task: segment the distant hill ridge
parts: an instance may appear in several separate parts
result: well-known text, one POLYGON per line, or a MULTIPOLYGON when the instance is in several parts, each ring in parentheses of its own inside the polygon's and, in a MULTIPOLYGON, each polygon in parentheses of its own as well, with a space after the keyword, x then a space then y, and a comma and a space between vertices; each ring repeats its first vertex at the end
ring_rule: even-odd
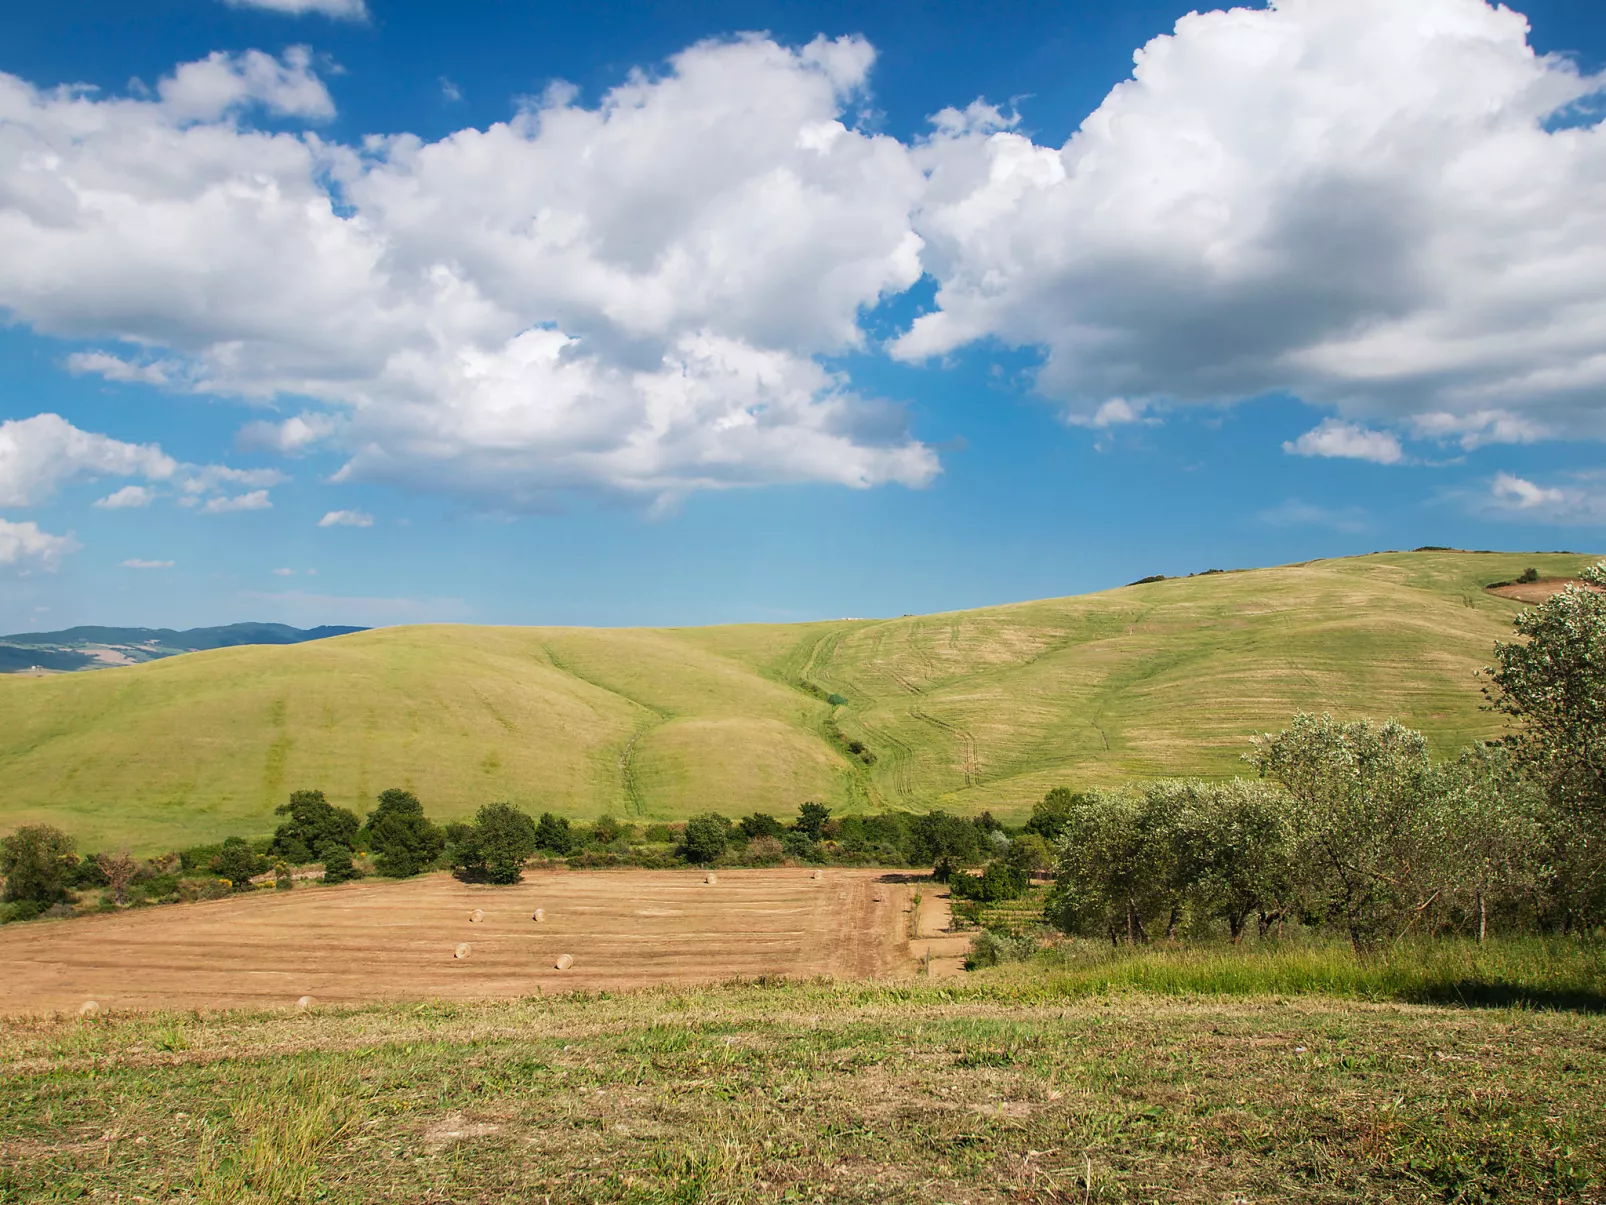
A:
POLYGON ((19 823, 56 822, 91 849, 158 850, 274 829, 274 810, 296 788, 324 789, 331 801, 365 814, 384 788, 413 789, 438 821, 469 817, 484 803, 505 799, 530 812, 667 821, 706 812, 791 814, 807 799, 839 812, 897 808, 1020 817, 1053 785, 1080 787, 1162 776, 1239 774, 1250 734, 1282 728, 1296 710, 1397 719, 1424 732, 1439 755, 1502 732, 1504 718, 1485 710, 1476 677, 1524 604, 1486 590, 1491 581, 1570 579, 1595 557, 1550 553, 1394 552, 1160 581, 1085 595, 898 618, 665 629, 611 629, 446 625, 390 627, 282 647, 217 648, 105 672, 0 677, 0 834, 19 823))
POLYGON ((191 651, 259 644, 278 645, 294 644, 368 630, 362 627, 325 625, 307 629, 276 623, 243 622, 234 624, 183 630, 85 625, 58 631, 25 633, 0 636, 0 643, 22 646, 55 646, 75 644, 118 645, 152 644, 177 650, 191 651))

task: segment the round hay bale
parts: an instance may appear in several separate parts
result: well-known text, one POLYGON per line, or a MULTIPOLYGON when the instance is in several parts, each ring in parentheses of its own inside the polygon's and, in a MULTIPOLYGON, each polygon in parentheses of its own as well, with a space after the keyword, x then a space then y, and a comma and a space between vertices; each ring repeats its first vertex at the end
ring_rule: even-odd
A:
POLYGON ((537 908, 533 914, 532 919, 537 922, 543 922, 545 917, 544 908, 537 908))
POLYGON ((470 923, 478 923, 484 921, 484 914, 483 910, 477 908, 469 914, 470 923))
POLYGON ((824 876, 823 871, 819 869, 814 869, 811 874, 811 879, 814 881, 823 881, 824 876))
POLYGON ((310 995, 303 995, 296 1000, 296 1009, 303 1012, 310 1011, 316 1005, 316 1001, 314 997, 310 995))
POLYGON ((78 1015, 82 1017, 92 1017, 98 1015, 101 1010, 101 1006, 95 1000, 86 1000, 80 1006, 78 1010, 78 1015))
POLYGON ((569 969, 573 966, 574 959, 571 954, 566 953, 559 956, 555 963, 555 969, 562 971, 569 969))
POLYGON ((461 959, 465 958, 469 955, 470 947, 468 943, 459 943, 456 947, 453 954, 454 959, 461 959))
POLYGON ((705 882, 708 885, 717 885, 718 881, 717 875, 711 872, 706 875, 705 882))

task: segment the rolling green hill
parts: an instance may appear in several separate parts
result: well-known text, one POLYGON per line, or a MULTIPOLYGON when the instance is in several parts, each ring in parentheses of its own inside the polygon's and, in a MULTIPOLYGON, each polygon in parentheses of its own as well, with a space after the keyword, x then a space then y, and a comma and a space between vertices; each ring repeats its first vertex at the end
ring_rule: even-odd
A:
POLYGON ((1087 595, 904 619, 636 630, 446 626, 395 627, 283 647, 226 648, 85 675, 0 678, 0 831, 31 820, 60 824, 91 848, 125 844, 140 852, 272 829, 272 810, 293 788, 316 787, 361 812, 389 785, 412 786, 438 819, 462 817, 494 798, 577 816, 683 817, 703 810, 788 812, 810 797, 843 809, 931 806, 1020 816, 1049 786, 1111 783, 1130 776, 1236 773, 1249 734, 1279 726, 1297 709, 1398 718, 1427 732, 1441 753, 1499 730, 1472 678, 1521 606, 1482 589, 1534 565, 1545 576, 1571 575, 1593 558, 1573 554, 1392 553, 1158 582, 1087 595))

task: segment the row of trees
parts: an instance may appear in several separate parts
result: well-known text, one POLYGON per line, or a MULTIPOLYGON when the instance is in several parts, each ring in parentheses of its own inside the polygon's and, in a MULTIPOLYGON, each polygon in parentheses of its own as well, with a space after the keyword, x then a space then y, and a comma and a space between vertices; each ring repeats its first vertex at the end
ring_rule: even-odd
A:
POLYGON ((1586 587, 1571 587, 1515 620, 1524 641, 1496 645, 1496 664, 1484 671, 1489 706, 1514 720, 1514 729, 1499 742, 1475 746, 1451 761, 1434 761, 1423 736, 1396 723, 1339 722, 1328 716, 1297 715, 1288 730, 1258 738, 1249 759, 1259 777, 1222 783, 1161 782, 1114 791, 1051 795, 1035 816, 1057 841, 1056 883, 1048 918, 1067 931, 1141 943, 1157 933, 1219 925, 1236 941, 1253 918, 1262 930, 1292 920, 1337 926, 1360 951, 1409 932, 1460 931, 1482 939, 1491 928, 1589 934, 1606 922, 1606 594, 1606 562, 1585 572, 1586 587))

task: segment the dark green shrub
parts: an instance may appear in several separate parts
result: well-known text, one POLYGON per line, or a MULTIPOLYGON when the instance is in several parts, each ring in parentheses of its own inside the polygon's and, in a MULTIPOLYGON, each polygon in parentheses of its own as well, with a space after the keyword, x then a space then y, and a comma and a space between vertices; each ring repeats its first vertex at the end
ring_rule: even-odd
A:
POLYGON ((712 862, 724 853, 731 843, 732 825, 728 819, 716 813, 709 813, 695 817, 687 822, 682 840, 684 855, 689 862, 700 863, 712 862))
MULTIPOLYGON (((235 891, 251 890, 252 885, 250 881, 255 875, 263 873, 269 866, 267 859, 255 853, 244 839, 237 837, 230 837, 223 842, 209 868, 218 877, 228 880, 235 891)), ((349 864, 349 850, 347 857, 349 864)))
POLYGON ((322 863, 324 868, 323 883, 334 884, 360 878, 362 873, 353 865, 353 852, 350 845, 343 844, 337 840, 331 839, 316 851, 318 861, 322 863))
POLYGON ((1531 584, 1540 581, 1538 570, 1530 566, 1522 572, 1516 580, 1517 584, 1531 584))
POLYGON ((550 812, 542 814, 534 832, 534 848, 560 856, 566 856, 574 850, 577 843, 569 821, 550 812))
MULTIPOLYGON (((452 844, 453 866, 461 878, 510 885, 521 880, 524 863, 537 851, 537 825, 527 814, 507 803, 492 803, 479 809, 472 829, 452 844)), ((566 822, 562 832, 568 834, 566 822)))
POLYGON ((655 823, 646 826, 643 836, 643 840, 651 844, 671 844, 675 839, 674 833, 669 825, 661 823, 655 823))
POLYGON ((391 788, 379 796, 377 809, 370 814, 363 831, 368 847, 377 855, 376 867, 380 874, 396 878, 412 876, 431 866, 441 854, 446 840, 445 833, 426 818, 421 803, 412 792, 391 788))
POLYGON ((1085 796, 1075 793, 1064 787, 1056 787, 1049 791, 1043 800, 1034 805, 1031 817, 1024 827, 1024 831, 1037 834, 1050 843, 1056 841, 1063 833, 1070 819, 1077 809, 1085 800, 1085 796))
POLYGON ((1030 880, 1025 872, 1002 861, 991 861, 980 876, 972 875, 952 869, 948 881, 951 893, 955 898, 976 900, 987 903, 1016 899, 1025 894, 1030 880))
POLYGON ((831 813, 829 808, 819 802, 805 802, 800 806, 797 819, 792 827, 794 831, 803 834, 813 841, 819 841, 822 837, 825 824, 829 820, 831 813))
POLYGON ((38 904, 40 912, 68 899, 69 883, 79 864, 74 852, 74 840, 61 830, 47 825, 22 826, 0 841, 0 872, 5 878, 5 886, 0 901, 13 904, 38 904))
POLYGON ((783 837, 785 829, 778 819, 771 815, 763 813, 755 813, 739 821, 739 828, 749 840, 760 838, 771 838, 778 841, 783 837))
POLYGON ((332 845, 341 845, 349 853, 353 848, 361 823, 354 812, 328 804, 323 791, 303 790, 292 793, 289 802, 276 809, 276 814, 289 816, 277 829, 270 846, 270 852, 297 864, 323 859, 322 854, 332 845))

